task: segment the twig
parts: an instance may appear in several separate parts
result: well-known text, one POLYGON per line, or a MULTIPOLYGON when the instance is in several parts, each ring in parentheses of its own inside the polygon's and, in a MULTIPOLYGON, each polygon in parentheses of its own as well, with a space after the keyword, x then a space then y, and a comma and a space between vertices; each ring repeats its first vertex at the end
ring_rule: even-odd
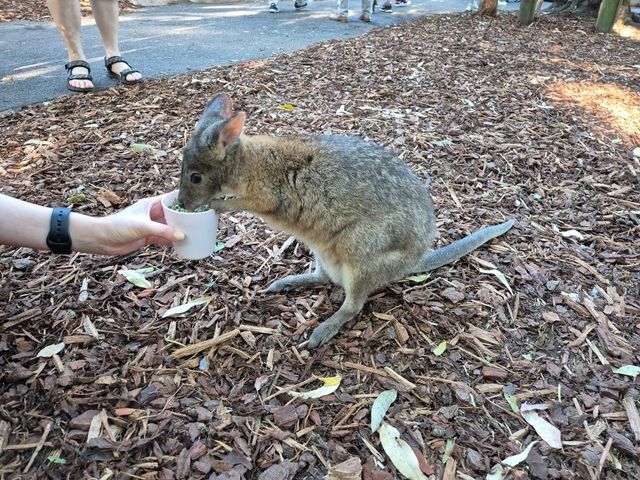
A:
POLYGON ((202 351, 229 340, 240 334, 240 329, 236 328, 236 329, 221 335, 219 337, 181 348, 174 351, 170 356, 175 359, 196 354, 202 351))
POLYGON ((44 429, 42 436, 35 449, 28 463, 23 472, 25 474, 28 472, 40 451, 43 447, 54 422, 49 421, 46 425, 44 429))
POLYGON ((596 474, 596 478, 599 478, 607 458, 613 441, 613 437, 609 437, 609 438, 603 451, 599 462, 598 469, 596 474))

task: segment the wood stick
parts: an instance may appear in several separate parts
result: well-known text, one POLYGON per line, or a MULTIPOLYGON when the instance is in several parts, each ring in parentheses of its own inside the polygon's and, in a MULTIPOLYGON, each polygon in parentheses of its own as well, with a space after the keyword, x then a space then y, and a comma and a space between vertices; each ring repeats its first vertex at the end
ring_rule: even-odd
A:
POLYGON ((231 339, 240 334, 240 329, 236 328, 236 329, 221 335, 215 338, 181 348, 174 351, 171 355, 171 357, 176 359, 192 355, 208 349, 221 343, 223 343, 231 339))
POLYGON ((640 442, 640 415, 636 406, 635 402, 633 398, 629 396, 625 396, 622 402, 625 408, 629 421, 631 430, 634 434, 636 442, 640 442))
POLYGON ((53 423, 51 421, 46 424, 43 433, 40 440, 37 445, 23 473, 27 473, 31 467, 36 458, 40 451, 43 447, 45 442, 52 427, 53 423))

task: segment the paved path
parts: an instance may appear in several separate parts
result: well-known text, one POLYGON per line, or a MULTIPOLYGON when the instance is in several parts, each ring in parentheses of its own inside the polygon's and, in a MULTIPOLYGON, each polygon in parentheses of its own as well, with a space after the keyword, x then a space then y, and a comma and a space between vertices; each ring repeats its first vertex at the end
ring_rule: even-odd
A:
MULTIPOLYGON (((351 0, 350 23, 345 24, 329 21, 328 16, 335 11, 335 0, 311 0, 306 10, 294 11, 292 0, 282 0, 279 14, 269 14, 265 3, 203 4, 184 4, 146 9, 121 16, 120 27, 121 50, 128 60, 148 78, 174 75, 204 69, 211 66, 264 58, 285 52, 291 52, 325 40, 349 38, 363 34, 376 27, 413 19, 429 14, 465 11, 467 0, 413 0, 413 4, 406 8, 394 8, 394 14, 374 13, 372 25, 358 21, 358 0, 351 0)), ((66 88, 66 76, 63 66, 66 61, 66 50, 58 32, 52 22, 17 21, 0 24, 0 113, 26 105, 52 100, 59 96, 71 94, 66 88)), ((95 87, 102 89, 115 85, 115 80, 108 78, 104 68, 102 44, 93 19, 85 18, 83 26, 83 46, 91 64, 95 87)), ((516 10, 520 3, 510 3, 501 9, 516 10)))

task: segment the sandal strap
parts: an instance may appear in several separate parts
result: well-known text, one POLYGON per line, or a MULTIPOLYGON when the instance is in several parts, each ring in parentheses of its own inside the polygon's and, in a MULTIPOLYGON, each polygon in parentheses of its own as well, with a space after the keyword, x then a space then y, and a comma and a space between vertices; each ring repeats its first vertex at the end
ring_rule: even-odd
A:
POLYGON ((65 64, 65 69, 67 70, 71 70, 76 67, 83 67, 90 71, 91 70, 90 65, 87 61, 81 60, 75 60, 69 62, 65 64))
POLYGON ((93 80, 91 75, 87 74, 70 74, 72 75, 68 75, 67 80, 93 80))
POLYGON ((127 68, 118 73, 118 75, 119 77, 124 78, 129 75, 135 73, 140 73, 139 71, 132 68, 127 68))
POLYGON ((105 58, 105 66, 111 73, 112 69, 111 68, 113 64, 120 62, 125 63, 128 65, 130 64, 121 56, 111 56, 113 57, 105 58))

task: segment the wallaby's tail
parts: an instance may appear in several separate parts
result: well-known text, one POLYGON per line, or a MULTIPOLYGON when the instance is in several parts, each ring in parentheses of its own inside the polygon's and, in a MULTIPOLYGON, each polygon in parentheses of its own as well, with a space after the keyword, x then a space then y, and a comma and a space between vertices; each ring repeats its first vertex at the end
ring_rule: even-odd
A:
POLYGON ((436 250, 428 252, 412 272, 413 273, 418 273, 430 271, 452 262, 464 256, 490 240, 503 234, 509 230, 513 224, 513 219, 504 223, 483 228, 451 244, 436 250))

